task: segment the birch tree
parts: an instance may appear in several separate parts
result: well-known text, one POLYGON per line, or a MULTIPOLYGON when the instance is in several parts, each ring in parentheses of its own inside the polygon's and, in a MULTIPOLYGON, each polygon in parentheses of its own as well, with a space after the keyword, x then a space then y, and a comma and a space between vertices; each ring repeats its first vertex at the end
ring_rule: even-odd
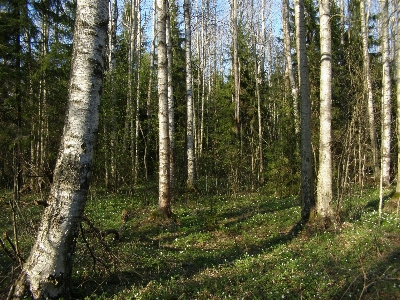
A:
POLYGON ((380 24, 381 28, 381 35, 382 63, 383 63, 382 70, 382 132, 381 155, 381 173, 383 185, 390 185, 390 158, 391 136, 391 88, 390 65, 389 40, 388 0, 380 0, 381 20, 380 24))
POLYGON ((169 173, 170 181, 170 193, 172 198, 174 194, 175 174, 175 166, 174 162, 175 148, 175 140, 174 103, 174 94, 172 74, 173 60, 172 42, 171 27, 171 9, 169 5, 168 12, 166 22, 166 30, 167 52, 167 58, 168 66, 167 70, 168 90, 168 112, 169 134, 170 147, 169 154, 169 163, 170 175, 169 173))
POLYGON ((282 6, 282 20, 283 30, 284 48, 286 67, 286 73, 288 77, 291 90, 291 94, 293 101, 293 113, 294 117, 295 129, 297 135, 300 131, 298 107, 298 87, 295 81, 295 79, 292 65, 291 48, 289 26, 289 0, 284 0, 282 6))
POLYGON ((86 200, 91 175, 93 151, 98 124, 98 110, 103 76, 105 43, 107 35, 108 1, 104 0, 91 1, 87 0, 78 0, 75 25, 74 46, 70 81, 68 110, 59 152, 54 174, 53 182, 48 200, 48 205, 45 209, 39 228, 37 237, 30 254, 17 280, 12 294, 15 299, 22 299, 27 294, 34 299, 56 299, 62 296, 69 297, 72 267, 72 257, 86 200))
POLYGON ((240 74, 239 65, 238 42, 238 20, 237 16, 238 8, 237 0, 232 0, 232 6, 231 10, 232 18, 231 22, 232 24, 232 29, 233 63, 233 67, 232 65, 234 76, 234 93, 233 98, 235 110, 235 127, 236 133, 238 138, 240 138, 240 74))
POLYGON ((139 119, 140 97, 140 79, 141 57, 141 46, 142 42, 141 23, 141 11, 140 6, 142 1, 138 0, 134 2, 136 6, 134 9, 136 17, 136 70, 135 74, 136 86, 136 97, 135 95, 136 100, 135 105, 136 103, 135 114, 135 137, 134 139, 135 143, 133 164, 134 168, 133 167, 134 172, 133 181, 135 187, 138 179, 139 165, 139 142, 138 144, 139 136, 139 126, 140 128, 139 119))
POLYGON ((333 218, 333 213, 330 206, 332 199, 332 163, 331 150, 332 132, 331 128, 332 110, 332 61, 331 38, 330 13, 330 0, 319 0, 320 33, 321 61, 320 72, 320 117, 319 166, 318 173, 317 194, 316 211, 318 215, 323 218, 333 218))
POLYGON ((157 18, 157 38, 158 68, 158 98, 159 142, 159 198, 158 202, 159 212, 167 217, 171 217, 170 188, 170 179, 169 156, 170 147, 169 134, 168 109, 168 71, 167 52, 166 29, 167 17, 166 4, 166 0, 156 0, 157 18))
POLYGON ((194 143, 194 135, 193 120, 194 114, 192 92, 192 79, 191 56, 191 23, 190 21, 191 1, 187 0, 184 0, 184 8, 185 30, 185 42, 186 64, 186 91, 187 113, 187 131, 186 135, 187 143, 187 159, 188 163, 187 172, 187 186, 190 190, 194 188, 195 174, 195 166, 194 143))
POLYGON ((311 138, 311 109, 310 92, 309 79, 308 60, 306 50, 304 6, 304 0, 295 0, 294 4, 295 12, 296 38, 296 42, 298 66, 300 96, 301 106, 300 104, 301 114, 301 188, 302 218, 307 221, 315 205, 314 191, 313 160, 311 138))
POLYGON ((364 82, 365 88, 365 92, 367 96, 368 121, 369 123, 369 132, 373 157, 374 173, 374 178, 377 179, 380 173, 379 164, 377 139, 376 135, 375 120, 374 112, 373 95, 371 79, 370 68, 370 64, 368 46, 368 34, 367 21, 369 18, 369 14, 370 13, 366 12, 365 3, 366 0, 360 0, 361 29, 362 38, 363 60, 363 69, 365 78, 364 82))

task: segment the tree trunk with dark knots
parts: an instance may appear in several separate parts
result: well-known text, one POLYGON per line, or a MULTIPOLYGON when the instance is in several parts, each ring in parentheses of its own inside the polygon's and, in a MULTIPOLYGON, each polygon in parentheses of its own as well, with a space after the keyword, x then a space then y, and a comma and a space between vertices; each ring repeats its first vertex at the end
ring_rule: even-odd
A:
POLYGON ((311 111, 310 90, 309 79, 308 60, 306 50, 305 27, 304 4, 304 0, 295 0, 295 14, 296 36, 296 42, 298 66, 299 80, 301 120, 301 171, 301 186, 302 220, 308 220, 312 211, 315 207, 314 186, 313 163, 313 157, 311 139, 311 111))
POLYGON ((98 127, 99 108, 104 66, 105 43, 107 35, 108 15, 108 1, 104 0, 91 1, 87 0, 77 0, 77 6, 71 76, 70 81, 68 110, 53 180, 47 206, 44 211, 37 237, 30 254, 13 289, 12 298, 21 299, 27 295, 34 299, 57 299, 61 297, 69 298, 72 267, 72 258, 86 201, 92 169, 93 150, 98 127))

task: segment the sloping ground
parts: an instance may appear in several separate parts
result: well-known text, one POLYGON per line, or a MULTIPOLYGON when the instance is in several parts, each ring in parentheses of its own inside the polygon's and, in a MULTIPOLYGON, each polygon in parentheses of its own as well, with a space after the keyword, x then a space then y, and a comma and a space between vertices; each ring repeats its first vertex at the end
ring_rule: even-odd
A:
MULTIPOLYGON (((155 208, 136 199, 112 195, 98 195, 88 202, 87 217, 100 231, 121 228, 121 213, 124 209, 125 219, 121 240, 113 240, 114 234, 102 238, 86 224, 83 224, 83 233, 78 242, 74 273, 74 297, 78 299, 187 299, 355 299, 400 299, 400 219, 395 209, 384 213, 379 227, 377 209, 378 198, 375 191, 343 200, 340 212, 341 222, 338 226, 327 229, 307 225, 299 232, 293 230, 300 217, 300 210, 296 198, 276 199, 253 194, 240 196, 236 199, 226 198, 222 196, 201 198, 188 201, 178 199, 173 207, 177 219, 173 221, 164 220, 154 213, 155 208)), ((2 260, 2 276, 8 280, 11 275, 3 271, 9 266, 2 260)))

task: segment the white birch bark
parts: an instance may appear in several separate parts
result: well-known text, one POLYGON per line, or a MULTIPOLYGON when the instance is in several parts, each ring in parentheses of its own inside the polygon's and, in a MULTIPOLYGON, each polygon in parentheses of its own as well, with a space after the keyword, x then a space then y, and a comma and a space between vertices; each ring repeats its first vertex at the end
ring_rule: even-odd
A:
POLYGON ((45 209, 36 240, 33 246, 29 257, 16 283, 13 296, 17 299, 23 298, 26 291, 34 299, 56 298, 69 296, 72 266, 72 257, 81 219, 83 214, 91 175, 93 152, 98 125, 98 110, 100 99, 104 62, 105 43, 107 36, 108 0, 91 1, 87 0, 77 0, 77 6, 71 76, 70 78, 68 111, 60 148, 54 174, 54 179, 48 200, 48 205, 45 209))
POLYGON ((168 71, 167 69, 168 85, 168 112, 169 134, 170 148, 169 153, 170 159, 169 163, 170 173, 170 194, 172 199, 174 194, 175 174, 175 166, 174 162, 175 148, 175 125, 174 118, 175 120, 174 111, 174 94, 172 72, 173 63, 172 40, 171 32, 170 13, 170 9, 169 7, 167 18, 166 29, 167 51, 168 71))
POLYGON ((171 216, 170 190, 169 161, 169 152, 170 148, 169 141, 168 103, 168 72, 166 30, 166 18, 167 20, 166 4, 166 0, 156 0, 157 18, 157 35, 158 71, 158 107, 159 130, 159 197, 158 204, 159 212, 166 216, 171 216))
POLYGON ((187 143, 187 187, 190 189, 194 188, 195 180, 195 168, 194 137, 193 120, 194 114, 192 92, 192 79, 191 56, 191 25, 190 21, 191 1, 185 0, 184 3, 185 36, 186 70, 186 91, 187 113, 187 131, 186 135, 187 143))
POLYGON ((298 106, 298 87, 295 81, 295 79, 292 65, 291 48, 289 26, 289 0, 284 0, 282 6, 282 10, 283 18, 282 16, 284 44, 284 49, 286 64, 286 72, 289 79, 289 83, 290 85, 293 104, 293 108, 294 124, 296 136, 300 131, 300 126, 298 106))
POLYGON ((379 0, 382 18, 381 21, 382 61, 383 65, 382 82, 382 135, 381 154, 382 181, 385 186, 390 185, 390 158, 391 136, 391 89, 390 66, 389 41, 389 31, 388 4, 388 0, 379 0))
POLYGON ((316 211, 318 215, 323 218, 331 218, 333 215, 330 204, 332 200, 332 164, 331 149, 332 133, 331 129, 332 109, 332 62, 331 39, 330 14, 330 0, 319 0, 320 33, 321 61, 320 70, 320 106, 319 161, 318 175, 317 192, 316 211))
POLYGON ((313 157, 311 139, 311 109, 310 92, 309 79, 308 60, 306 50, 304 11, 304 0, 295 0, 294 4, 295 12, 296 36, 296 42, 298 66, 299 80, 300 98, 301 122, 300 126, 301 134, 301 190, 302 218, 307 221, 311 213, 315 206, 313 166, 313 157))
POLYGON ((363 65, 365 80, 364 79, 365 91, 367 94, 367 107, 368 111, 369 131, 370 138, 373 157, 374 173, 374 177, 376 181, 380 173, 379 165, 378 148, 376 132, 375 124, 375 120, 373 98, 373 94, 371 81, 370 68, 369 54, 368 47, 368 36, 367 21, 369 17, 369 13, 366 13, 365 0, 360 0, 361 29, 362 38, 363 58, 363 65))
POLYGON ((140 79, 141 57, 141 46, 142 42, 141 21, 141 16, 140 1, 138 0, 136 3, 135 11, 137 22, 136 29, 137 27, 136 38, 136 94, 135 99, 136 97, 135 120, 135 138, 134 171, 133 182, 135 187, 138 179, 139 165, 139 147, 138 143, 139 137, 139 130, 140 126, 139 119, 140 97, 140 79))

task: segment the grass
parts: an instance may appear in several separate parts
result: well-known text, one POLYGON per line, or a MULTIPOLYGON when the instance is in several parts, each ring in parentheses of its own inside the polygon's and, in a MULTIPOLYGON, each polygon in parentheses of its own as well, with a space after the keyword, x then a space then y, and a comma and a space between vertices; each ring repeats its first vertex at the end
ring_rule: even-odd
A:
MULTIPOLYGON (((155 198, 144 201, 142 197, 131 197, 102 193, 92 193, 85 214, 98 229, 118 229, 121 224, 121 212, 125 209, 131 214, 124 228, 121 240, 113 240, 112 234, 103 239, 88 231, 88 226, 83 224, 86 243, 81 236, 78 241, 74 264, 74 282, 73 297, 77 299, 315 299, 400 299, 400 222, 395 212, 384 212, 380 227, 377 214, 378 194, 375 190, 343 200, 340 210, 341 223, 335 228, 325 229, 307 225, 298 233, 293 230, 300 217, 299 202, 293 197, 279 199, 256 194, 240 195, 236 199, 223 196, 194 197, 190 200, 178 199, 173 208, 177 221, 160 220, 155 214, 155 198)), ((0 251, 1 289, 10 283, 12 262, 0 251)), ((40 208, 32 206, 32 198, 23 199, 23 214, 37 222, 40 208)), ((1 203, 4 214, 1 218, 1 229, 10 232, 11 226, 9 209, 7 203, 1 203)), ((32 239, 32 232, 21 231, 22 246, 26 256, 32 239)))

